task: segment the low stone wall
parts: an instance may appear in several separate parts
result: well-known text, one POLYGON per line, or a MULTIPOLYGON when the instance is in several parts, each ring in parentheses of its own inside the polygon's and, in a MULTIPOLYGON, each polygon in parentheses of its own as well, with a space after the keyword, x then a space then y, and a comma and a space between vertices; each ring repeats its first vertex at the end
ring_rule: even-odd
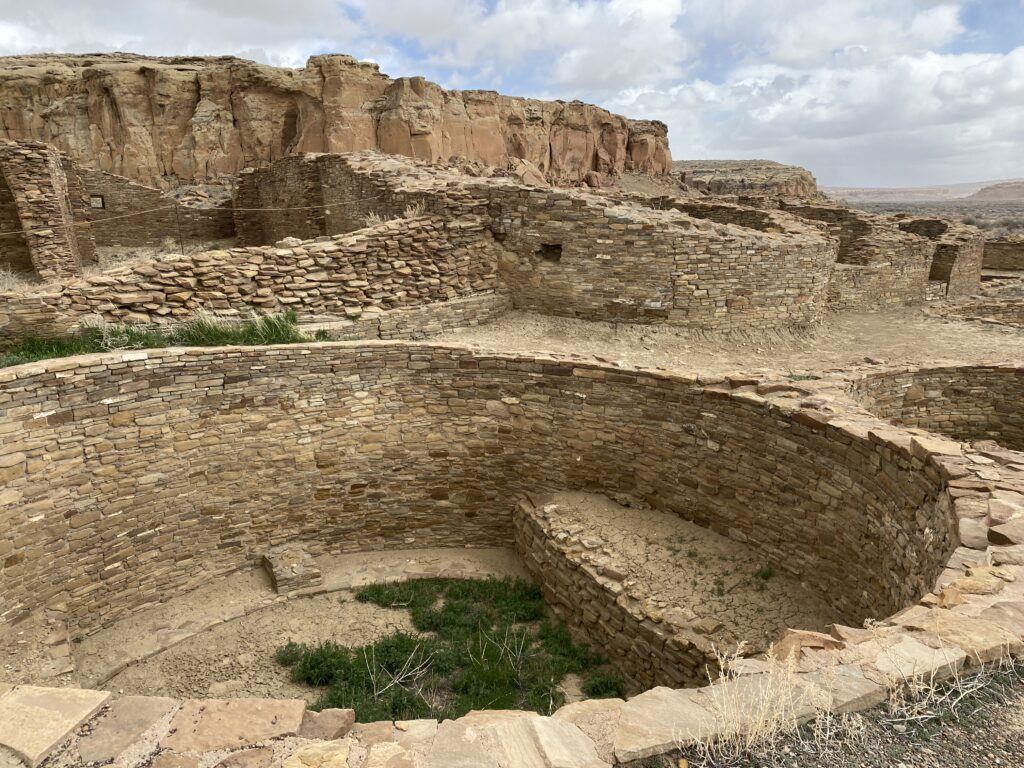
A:
POLYGON ((302 320, 358 318, 365 312, 426 305, 499 289, 496 243, 478 219, 446 221, 423 217, 388 222, 357 234, 308 241, 284 240, 280 247, 242 248, 146 262, 67 282, 54 291, 30 297, 0 293, 0 332, 10 340, 27 335, 53 335, 70 331, 91 316, 111 322, 151 325, 180 321, 203 309, 221 315, 273 314, 291 308, 302 320))
POLYGON ((798 409, 790 399, 770 403, 752 392, 698 386, 693 378, 556 359, 482 354, 457 348, 380 341, 376 344, 320 344, 274 348, 168 349, 57 360, 0 371, 0 481, 0 557, 3 564, 0 619, 7 623, 53 599, 65 601, 72 631, 84 634, 110 624, 137 608, 258 560, 266 548, 287 541, 305 541, 313 554, 415 546, 505 546, 512 540, 513 505, 524 489, 585 489, 599 494, 625 493, 747 543, 761 555, 830 596, 839 617, 858 622, 866 616, 884 616, 928 590, 954 544, 951 513, 938 476, 889 442, 798 409))
POLYGON ((931 368, 900 370, 868 374, 855 379, 852 384, 852 391, 868 410, 880 417, 902 426, 922 428, 965 441, 992 440, 1009 449, 1024 450, 1024 410, 1019 406, 1024 399, 1024 368, 1009 366, 945 366, 931 368))
POLYGON ((648 615, 633 597, 625 594, 621 579, 593 567, 584 560, 577 540, 558 540, 550 529, 542 501, 524 500, 517 505, 513 518, 516 547, 534 579, 541 587, 548 605, 578 636, 599 647, 634 684, 643 688, 663 685, 680 688, 708 682, 708 673, 717 670, 717 662, 711 642, 672 624, 662 615, 648 615))
POLYGON ((995 270, 1024 271, 1024 237, 1018 236, 986 240, 984 247, 983 265, 985 269, 995 270))
POLYGON ((88 196, 102 202, 102 207, 89 207, 85 212, 98 246, 159 247, 168 239, 174 240, 175 247, 209 243, 234 237, 234 215, 230 203, 220 207, 202 208, 184 205, 160 190, 139 184, 117 175, 94 169, 78 169, 88 196))
POLYGON ((935 310, 943 316, 1015 326, 1024 327, 1024 298, 1002 298, 994 297, 983 300, 958 303, 940 307, 935 310))

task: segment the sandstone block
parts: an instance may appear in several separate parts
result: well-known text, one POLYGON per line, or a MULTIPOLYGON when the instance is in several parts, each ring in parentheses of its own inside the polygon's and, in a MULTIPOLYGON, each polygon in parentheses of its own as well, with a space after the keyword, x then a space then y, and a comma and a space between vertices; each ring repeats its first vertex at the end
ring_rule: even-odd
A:
POLYGON ((191 699, 184 702, 172 721, 169 734, 161 740, 160 747, 180 752, 202 752, 220 749, 232 749, 274 738, 297 735, 305 712, 305 703, 301 700, 229 699, 191 699))

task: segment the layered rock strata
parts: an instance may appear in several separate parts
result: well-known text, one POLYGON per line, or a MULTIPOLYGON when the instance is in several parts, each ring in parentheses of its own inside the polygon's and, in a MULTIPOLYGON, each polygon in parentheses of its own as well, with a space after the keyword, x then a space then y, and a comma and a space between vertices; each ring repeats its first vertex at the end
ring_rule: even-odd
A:
POLYGON ((420 77, 390 79, 373 65, 342 55, 313 56, 302 69, 281 69, 231 57, 148 57, 130 54, 28 55, 0 59, 0 138, 45 140, 66 152, 77 162, 154 186, 211 180, 294 153, 373 149, 433 161, 459 156, 504 168, 515 157, 530 161, 550 180, 577 182, 589 172, 614 173, 629 169, 657 175, 668 171, 671 162, 665 125, 652 121, 633 121, 585 103, 513 98, 490 91, 448 91, 420 77))

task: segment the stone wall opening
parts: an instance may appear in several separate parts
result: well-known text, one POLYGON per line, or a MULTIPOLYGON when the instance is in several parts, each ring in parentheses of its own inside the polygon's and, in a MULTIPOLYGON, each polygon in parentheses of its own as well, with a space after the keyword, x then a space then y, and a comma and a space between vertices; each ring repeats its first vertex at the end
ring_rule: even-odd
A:
POLYGON ((27 241, 22 231, 23 227, 14 196, 5 178, 0 173, 0 268, 21 275, 33 275, 35 271, 27 241))

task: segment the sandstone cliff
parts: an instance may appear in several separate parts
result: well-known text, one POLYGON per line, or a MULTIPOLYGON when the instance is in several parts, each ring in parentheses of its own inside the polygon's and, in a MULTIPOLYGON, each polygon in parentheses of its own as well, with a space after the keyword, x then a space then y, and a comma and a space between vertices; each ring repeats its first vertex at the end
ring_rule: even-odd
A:
POLYGON ((37 55, 0 58, 0 138, 43 140, 69 153, 77 162, 151 184, 206 181, 293 153, 374 149, 437 162, 456 156, 504 167, 512 157, 527 159, 553 181, 581 181, 590 170, 603 173, 633 170, 655 174, 667 172, 671 163, 664 123, 633 121, 581 102, 555 102, 509 97, 489 91, 448 91, 419 77, 390 79, 373 65, 342 55, 312 56, 303 69, 281 69, 231 57, 203 58, 155 58, 129 54, 37 55))
POLYGON ((677 161, 672 164, 672 170, 682 174, 682 182, 692 189, 718 195, 736 194, 743 195, 776 195, 816 199, 820 195, 815 177, 807 170, 801 167, 782 164, 766 160, 705 160, 701 161, 677 161))

